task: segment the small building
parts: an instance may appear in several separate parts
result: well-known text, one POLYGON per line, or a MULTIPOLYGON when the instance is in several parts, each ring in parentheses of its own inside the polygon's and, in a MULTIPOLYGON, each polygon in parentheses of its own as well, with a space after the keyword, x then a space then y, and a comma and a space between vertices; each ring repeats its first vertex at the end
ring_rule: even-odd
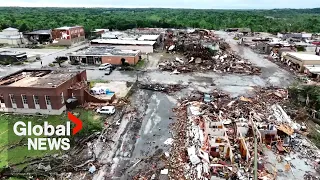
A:
POLYGON ((18 29, 9 27, 5 29, 0 32, 0 44, 19 45, 18 46, 25 43, 25 38, 24 40, 23 35, 18 29))
POLYGON ((26 39, 34 44, 36 44, 41 43, 39 44, 47 43, 51 41, 52 41, 52 30, 39 30, 35 31, 24 33, 24 37, 26 37, 26 39))
POLYGON ((142 35, 137 39, 140 41, 155 41, 159 44, 161 41, 160 35, 142 35))
POLYGON ((93 65, 97 65, 101 64, 108 63, 115 65, 121 65, 122 63, 121 59, 125 59, 126 62, 132 65, 136 64, 139 61, 140 57, 140 50, 123 50, 108 46, 93 46, 89 47, 86 47, 74 52, 67 54, 72 64, 77 64, 81 63, 93 65))
POLYGON ((52 30, 52 34, 53 44, 56 45, 70 46, 74 44, 85 40, 85 35, 84 28, 81 26, 74 26, 72 27, 63 27, 57 28, 52 30))
POLYGON ((0 111, 5 112, 10 112, 32 114, 36 113, 58 115, 66 110, 66 101, 71 97, 78 98, 79 102, 84 102, 85 95, 83 91, 77 91, 78 89, 74 87, 82 82, 86 82, 87 80, 86 71, 62 71, 46 69, 23 69, 0 79, 0 111))
POLYGON ((293 52, 288 52, 285 56, 284 58, 288 60, 289 60, 295 64, 299 65, 300 67, 300 71, 303 72, 305 67, 305 65, 320 65, 320 56, 318 56, 313 54, 309 54, 293 52))
POLYGON ((0 64, 10 64, 14 62, 17 62, 27 60, 27 56, 26 52, 22 52, 6 51, 1 51, 0 54, 0 64))
POLYGON ((132 40, 114 39, 96 39, 94 40, 93 40, 89 43, 93 46, 111 46, 117 48, 115 49, 130 50, 138 50, 142 52, 143 53, 153 53, 154 51, 154 47, 156 43, 156 41, 144 41, 132 40))
POLYGON ((304 73, 308 75, 309 77, 313 78, 317 81, 320 81, 320 65, 306 65, 304 66, 305 70, 304 68, 304 73))

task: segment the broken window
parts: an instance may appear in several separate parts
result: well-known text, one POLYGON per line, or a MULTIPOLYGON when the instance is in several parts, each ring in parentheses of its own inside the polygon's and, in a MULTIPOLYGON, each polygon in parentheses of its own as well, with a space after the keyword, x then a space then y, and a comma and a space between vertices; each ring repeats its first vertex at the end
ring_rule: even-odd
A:
POLYGON ((46 103, 47 105, 51 105, 51 101, 49 96, 45 96, 46 103))
POLYGON ((94 59, 92 56, 88 56, 87 59, 87 63, 90 64, 95 64, 94 59))
POLYGON ((16 104, 16 102, 15 98, 13 94, 9 94, 10 99, 12 104, 16 104))
POLYGON ((21 95, 23 104, 28 104, 27 101, 27 96, 25 95, 21 95))
POLYGON ((62 91, 61 94, 61 103, 64 104, 64 95, 62 91))
POLYGON ((39 105, 39 97, 37 96, 33 96, 34 100, 34 103, 37 105, 39 105))

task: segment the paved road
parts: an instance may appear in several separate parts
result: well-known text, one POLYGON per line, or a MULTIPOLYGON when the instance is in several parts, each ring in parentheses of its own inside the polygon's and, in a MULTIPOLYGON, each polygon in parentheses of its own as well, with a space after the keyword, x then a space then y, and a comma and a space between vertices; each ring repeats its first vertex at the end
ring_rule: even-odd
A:
POLYGON ((24 68, 41 68, 41 62, 42 60, 42 65, 45 66, 47 66, 54 61, 57 56, 65 56, 65 54, 75 51, 88 45, 89 44, 82 44, 84 45, 80 45, 72 47, 68 49, 63 49, 59 51, 43 55, 41 57, 41 61, 39 61, 34 62, 29 64, 18 66, 9 66, 11 67, 4 66, 0 67, 0 77, 5 76, 9 74, 24 68))
POLYGON ((286 70, 282 69, 274 63, 263 58, 263 56, 256 53, 249 48, 244 46, 240 46, 236 43, 239 42, 235 40, 234 41, 233 36, 228 35, 228 33, 221 31, 216 31, 216 35, 217 34, 222 38, 223 38, 230 44, 231 48, 244 58, 248 59, 250 62, 259 67, 262 69, 262 74, 259 76, 263 79, 269 84, 279 86, 277 85, 282 85, 286 86, 292 83, 294 79, 293 75, 286 71, 286 70))

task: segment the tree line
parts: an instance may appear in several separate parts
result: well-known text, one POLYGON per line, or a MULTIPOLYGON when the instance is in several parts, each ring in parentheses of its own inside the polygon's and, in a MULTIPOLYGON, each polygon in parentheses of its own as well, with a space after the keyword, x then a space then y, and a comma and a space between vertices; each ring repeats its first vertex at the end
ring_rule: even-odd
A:
POLYGON ((310 9, 286 9, 264 10, 216 10, 184 9, 139 9, 107 8, 34 8, 12 7, 0 7, 0 29, 11 27, 17 28, 23 32, 44 29, 51 29, 63 26, 83 25, 87 34, 95 28, 103 28, 123 30, 134 28, 148 27, 177 28, 184 28, 189 27, 193 28, 222 29, 236 27, 236 28, 247 27, 256 32, 261 31, 273 33, 282 32, 303 32, 320 33, 320 8, 310 9))

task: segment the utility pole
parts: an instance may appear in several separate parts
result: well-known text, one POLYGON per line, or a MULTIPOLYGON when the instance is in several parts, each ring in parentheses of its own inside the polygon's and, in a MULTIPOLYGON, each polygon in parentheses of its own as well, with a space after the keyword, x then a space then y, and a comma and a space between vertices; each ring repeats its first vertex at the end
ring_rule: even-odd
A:
POLYGON ((257 172, 258 166, 257 164, 258 160, 257 145, 257 141, 256 130, 254 130, 254 180, 258 180, 258 176, 257 172))

